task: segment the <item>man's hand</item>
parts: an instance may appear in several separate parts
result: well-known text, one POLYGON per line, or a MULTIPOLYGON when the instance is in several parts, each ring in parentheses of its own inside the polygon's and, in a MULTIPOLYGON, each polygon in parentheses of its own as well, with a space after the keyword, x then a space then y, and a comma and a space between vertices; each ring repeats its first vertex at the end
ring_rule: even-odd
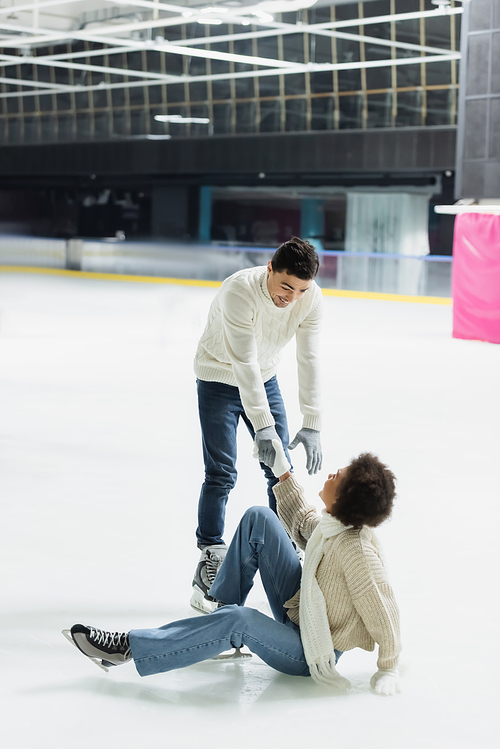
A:
POLYGON ((255 444, 257 448, 259 461, 271 468, 273 467, 276 457, 276 451, 273 445, 273 440, 279 440, 279 437, 274 426, 269 426, 256 431, 255 436, 255 444))
MULTIPOLYGON (((276 478, 279 478, 290 471, 290 465, 285 453, 281 440, 277 439, 272 439, 272 445, 275 451, 275 457, 272 465, 270 466, 276 478)), ((260 460, 259 455, 259 451, 256 440, 254 443, 254 449, 253 456, 260 460)))
POLYGON ((293 441, 288 447, 289 451, 293 449, 300 443, 303 443, 306 453, 306 468, 310 476, 316 473, 322 468, 322 450, 320 440, 320 431, 308 428, 302 428, 296 435, 293 441))
POLYGON ((392 696, 401 691, 399 681, 399 672, 397 668, 395 669, 381 670, 379 669, 371 678, 370 685, 374 691, 378 694, 386 696, 392 696))

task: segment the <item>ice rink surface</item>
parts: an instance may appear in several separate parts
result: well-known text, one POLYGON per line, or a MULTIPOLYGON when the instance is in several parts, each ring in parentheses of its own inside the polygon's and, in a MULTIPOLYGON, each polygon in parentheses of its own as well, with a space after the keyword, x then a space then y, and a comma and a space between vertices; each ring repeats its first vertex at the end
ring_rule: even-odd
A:
MULTIPOLYGON (((498 558, 500 434, 500 346, 452 339, 450 306, 326 297, 321 349, 324 395, 324 476, 366 449, 377 453, 398 476, 398 499, 392 519, 379 532, 402 617, 402 693, 393 699, 374 696, 368 680, 376 670, 376 653, 353 650, 342 657, 338 670, 352 681, 352 691, 341 696, 306 679, 277 674, 256 657, 245 663, 205 662, 182 670, 141 679, 131 663, 104 674, 68 644, 59 631, 77 622, 123 632, 196 614, 188 608, 192 576, 198 557, 194 536, 198 496, 203 472, 192 359, 215 289, 3 273, 0 277, 0 482, 2 504, 1 577, 1 741, 8 749, 52 747, 58 749, 230 746, 241 748, 294 746, 385 749, 484 749, 498 746, 499 656, 498 558)), ((244 509, 266 502, 265 484, 243 424, 239 436, 239 480, 228 505, 226 535, 228 542, 244 509)), ((287 406, 291 434, 300 428, 293 347, 285 351, 278 375, 287 406)), ((302 447, 294 452, 296 474, 317 507, 322 478, 306 476, 302 447)), ((268 611, 259 582, 247 603, 268 611)))

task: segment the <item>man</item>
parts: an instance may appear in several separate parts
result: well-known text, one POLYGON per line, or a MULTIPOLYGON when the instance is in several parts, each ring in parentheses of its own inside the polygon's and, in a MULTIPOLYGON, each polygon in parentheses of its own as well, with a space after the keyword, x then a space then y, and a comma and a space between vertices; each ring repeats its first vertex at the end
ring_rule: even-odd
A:
POLYGON ((295 336, 296 340, 300 407, 304 423, 288 448, 293 449, 301 442, 305 447, 307 471, 312 475, 321 469, 322 457, 319 433, 320 427, 317 344, 321 312, 322 294, 314 279, 320 266, 318 257, 311 243, 295 237, 280 246, 267 266, 256 267, 239 271, 224 281, 210 308, 207 324, 198 346, 195 360, 205 473, 205 480, 199 497, 197 540, 201 553, 193 581, 192 607, 207 614, 217 606, 208 593, 227 551, 223 538, 226 505, 229 493, 236 483, 236 435, 239 418, 243 419, 255 443, 261 465, 268 480, 269 507, 277 512, 273 488, 277 480, 271 469, 276 458, 272 440, 280 440, 287 454, 289 436, 285 409, 275 373, 283 347, 295 336))

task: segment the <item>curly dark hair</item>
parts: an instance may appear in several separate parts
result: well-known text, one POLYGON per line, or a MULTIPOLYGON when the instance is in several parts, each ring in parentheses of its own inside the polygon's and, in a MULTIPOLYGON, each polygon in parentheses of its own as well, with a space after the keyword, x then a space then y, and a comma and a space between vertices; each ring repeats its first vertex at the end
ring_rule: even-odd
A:
POLYGON ((391 515, 395 494, 395 477, 388 467, 381 462, 378 457, 370 453, 363 453, 353 460, 349 465, 339 485, 336 501, 332 509, 332 514, 344 524, 359 529, 364 525, 375 527, 379 525, 391 515))
POLYGON ((309 280, 314 279, 317 274, 319 267, 319 259, 315 249, 307 240, 303 240, 297 237, 294 237, 280 245, 274 254, 271 261, 273 271, 279 273, 286 271, 288 275, 293 275, 302 280, 309 280))

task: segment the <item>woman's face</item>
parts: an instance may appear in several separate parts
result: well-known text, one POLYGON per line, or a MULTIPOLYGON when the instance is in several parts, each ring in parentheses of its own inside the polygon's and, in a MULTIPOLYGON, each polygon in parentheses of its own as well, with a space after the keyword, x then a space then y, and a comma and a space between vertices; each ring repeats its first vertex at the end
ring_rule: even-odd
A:
POLYGON ((335 473, 330 473, 325 483, 323 489, 318 493, 323 502, 327 511, 334 516, 332 509, 336 502, 338 491, 342 478, 344 477, 348 467, 347 466, 340 469, 335 473))

